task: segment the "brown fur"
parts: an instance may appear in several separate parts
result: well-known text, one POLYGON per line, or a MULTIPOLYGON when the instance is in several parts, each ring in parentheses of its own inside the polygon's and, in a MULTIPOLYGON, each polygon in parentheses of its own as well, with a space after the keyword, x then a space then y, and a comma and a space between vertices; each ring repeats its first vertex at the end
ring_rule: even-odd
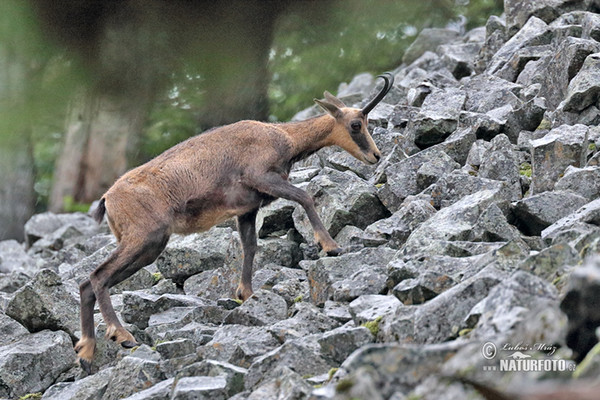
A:
POLYGON ((329 114, 301 122, 282 124, 271 124, 254 121, 244 121, 218 128, 180 143, 147 163, 126 173, 104 194, 94 218, 101 219, 106 212, 109 227, 118 240, 118 248, 80 285, 82 338, 76 346, 83 365, 90 366, 95 346, 93 323, 93 304, 97 301, 108 328, 107 336, 127 347, 135 345, 134 337, 122 327, 111 304, 108 289, 155 260, 164 248, 170 235, 174 233, 185 234, 207 230, 218 223, 236 216, 244 253, 243 270, 236 296, 244 300, 252 295, 252 264, 256 248, 255 218, 259 208, 280 197, 296 201, 303 206, 314 229, 316 240, 329 255, 338 255, 341 250, 320 221, 310 196, 287 181, 292 164, 325 146, 338 145, 360 160, 372 164, 379 160, 380 153, 367 130, 367 117, 358 109, 346 108, 341 101, 326 93, 327 100, 318 102, 329 114))

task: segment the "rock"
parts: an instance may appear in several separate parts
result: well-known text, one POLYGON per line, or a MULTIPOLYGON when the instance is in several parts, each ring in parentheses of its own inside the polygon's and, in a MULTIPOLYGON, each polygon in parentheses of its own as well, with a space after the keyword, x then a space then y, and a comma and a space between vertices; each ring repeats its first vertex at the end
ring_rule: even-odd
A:
POLYGON ((160 382, 149 388, 136 393, 132 395, 125 398, 124 400, 161 400, 170 399, 173 388, 174 382, 174 378, 170 378, 160 382))
MULTIPOLYGON (((337 151, 327 157, 325 164, 328 167, 342 172, 349 171, 364 179, 369 179, 375 171, 376 167, 368 165, 357 159, 345 151, 337 151)), ((380 107, 376 107, 369 115, 369 121, 372 122, 374 111, 380 107)), ((387 123, 387 119, 380 118, 383 120, 387 123)), ((389 111, 391 114, 392 110, 389 111)))
POLYGON ((161 296, 145 294, 141 292, 125 292, 123 296, 123 309, 121 313, 124 321, 135 325, 144 330, 148 325, 150 318, 153 314, 157 314, 175 307, 197 307, 202 308, 215 307, 209 301, 199 298, 190 296, 167 294, 161 296))
MULTIPOLYGON (((309 194, 313 197, 317 211, 324 225, 334 238, 345 225, 353 225, 363 229, 374 221, 390 215, 377 196, 375 187, 370 185, 352 173, 346 173, 330 169, 325 167, 320 174, 312 179, 306 189, 309 194)), ((313 241, 313 231, 305 212, 299 205, 293 215, 296 228, 309 243, 313 241)))
POLYGON ((244 390, 244 379, 247 373, 247 370, 229 363, 215 360, 208 359, 187 366, 177 373, 177 378, 200 376, 208 376, 212 377, 221 376, 225 377, 228 396, 232 396, 244 390))
POLYGON ((190 400, 194 399, 201 400, 224 400, 228 398, 227 382, 224 376, 196 376, 194 377, 185 377, 181 378, 176 382, 171 399, 184 400, 190 400))
POLYGON ((131 356, 127 356, 120 361, 115 367, 111 376, 105 393, 102 399, 111 400, 121 399, 148 388, 165 379, 163 373, 160 368, 161 363, 131 356))
POLYGON ((600 310, 596 305, 597 294, 599 289, 600 279, 600 260, 597 256, 587 260, 581 267, 577 268, 571 273, 560 308, 568 316, 568 331, 566 339, 567 346, 573 350, 575 362, 580 362, 598 341, 595 331, 600 324, 600 310))
POLYGON ((465 82, 464 89, 467 95, 464 107, 465 111, 480 113, 484 114, 503 106, 509 105, 514 108, 518 107, 521 103, 519 96, 522 89, 522 86, 496 77, 492 75, 477 75, 470 78, 465 82))
POLYGON ((216 227, 207 232, 181 237, 173 238, 165 249, 157 259, 156 264, 159 270, 165 278, 171 279, 175 282, 181 284, 191 276, 204 271, 211 270, 221 267, 227 262, 231 262, 230 255, 239 248, 238 240, 233 238, 233 231, 229 228, 222 228, 216 227))
POLYGON ((290 369, 286 367, 280 367, 274 375, 275 378, 262 384, 245 397, 248 400, 279 399, 295 399, 308 398, 313 388, 310 384, 305 381, 301 376, 290 369))
POLYGON ((575 77, 570 81, 563 107, 564 111, 581 111, 591 105, 595 105, 600 97, 600 86, 597 81, 600 77, 598 70, 600 63, 600 52, 588 55, 583 65, 575 77))
POLYGON ((29 334, 28 330, 22 325, 15 320, 4 314, 5 313, 0 312, 0 343, 2 346, 7 345, 17 340, 21 337, 29 334))
POLYGON ((518 200, 521 196, 519 165, 516 155, 513 151, 511 143, 506 135, 500 134, 492 139, 490 148, 485 151, 482 156, 482 160, 479 170, 479 177, 493 180, 506 181, 514 193, 514 200, 518 200))
POLYGON ((478 58, 475 62, 475 69, 477 73, 483 72, 496 52, 504 45, 509 38, 506 31, 506 26, 504 18, 492 15, 487 20, 485 28, 485 41, 480 51, 478 58))
POLYGON ((204 346, 200 351, 205 357, 217 360, 225 361, 240 367, 248 368, 255 358, 266 353, 279 345, 278 341, 268 332, 263 328, 238 325, 223 325, 216 330, 211 341, 204 346))
POLYGON ((543 138, 531 141, 532 149, 532 193, 540 193, 545 191, 552 190, 561 175, 569 165, 581 167, 585 164, 585 155, 587 151, 587 143, 588 127, 581 125, 577 125, 571 126, 563 125, 553 129, 546 135, 543 138))
POLYGON ((369 343, 373 342, 374 338, 370 331, 364 327, 350 327, 342 326, 325 333, 322 337, 318 339, 322 354, 330 358, 335 362, 341 364, 352 352, 369 343))
MULTIPOLYGON (((256 224, 259 238, 264 238, 271 234, 288 230, 294 227, 292 214, 297 204, 289 200, 279 199, 274 202, 260 209, 257 215, 256 224)), ((310 169, 311 173, 318 173, 318 169, 310 169)), ((314 176, 306 175, 311 178, 314 176)))
POLYGON ((579 236, 597 230, 598 222, 600 219, 600 198, 586 204, 576 211, 560 219, 547 228, 542 231, 541 236, 546 243, 550 243, 574 240, 579 236))
POLYGON ((494 268, 489 267, 472 277, 467 279, 432 299, 419 307, 414 314, 414 342, 423 344, 432 343, 438 343, 458 336, 459 331, 464 328, 464 321, 474 305, 489 294, 490 290, 502 280, 502 272, 494 268))
POLYGON ((426 271, 417 278, 403 280, 394 287, 392 293, 405 305, 421 304, 433 298, 456 284, 454 280, 447 275, 430 271, 426 271))
POLYGON ((465 43, 453 45, 442 45, 438 47, 438 53, 440 53, 442 60, 445 64, 446 68, 451 71, 454 77, 459 80, 464 77, 469 76, 474 72, 476 59, 482 46, 481 43, 474 42, 476 43, 465 43))
POLYGON ((325 315, 342 323, 346 323, 352 319, 352 317, 349 311, 348 305, 346 303, 330 301, 329 300, 324 303, 324 311, 325 315))
POLYGON ((239 307, 229 312, 225 319, 225 323, 230 324, 235 324, 251 326, 259 326, 272 324, 287 318, 287 303, 282 297, 272 292, 260 289, 258 290, 239 307))
POLYGON ((269 327, 269 331, 282 343, 291 338, 301 338, 313 334, 322 333, 333 329, 339 326, 339 322, 327 316, 315 306, 309 303, 303 302, 299 302, 294 305, 295 312, 293 317, 277 322, 269 327))
POLYGON ((502 200, 500 190, 483 190, 478 192, 464 197, 455 203, 439 211, 413 231, 410 235, 402 250, 403 254, 410 255, 427 253, 431 255, 431 251, 441 242, 467 240, 480 216, 491 204, 502 200))
MULTIPOLYGON (((47 400, 59 399, 63 400, 102 400, 104 394, 113 370, 111 367, 100 371, 93 375, 88 376, 73 382, 62 382, 54 385, 44 392, 42 399, 47 400)), ((136 400, 129 396, 127 400, 136 400)), ((142 397, 145 399, 153 399, 150 397, 142 397)))
POLYGON ((589 166, 582 168, 580 168, 569 166, 565 171, 563 176, 557 181, 554 187, 554 190, 563 191, 569 191, 584 197, 589 201, 593 200, 600 197, 600 166, 589 166))
POLYGON ((359 379, 360 375, 368 374, 372 376, 370 380, 377 393, 382 398, 389 398, 394 392, 407 393, 428 376, 439 373, 444 362, 450 358, 461 348, 462 344, 450 342, 417 347, 412 345, 392 344, 371 344, 364 346, 359 350, 355 352, 340 366, 347 374, 337 382, 338 388, 343 380, 347 392, 351 393, 355 390, 359 390, 363 383, 359 379))
POLYGON ((28 255, 22 245, 14 240, 0 241, 0 273, 10 273, 14 272, 19 273, 23 273, 29 276, 33 276, 37 270, 35 259, 28 255))
POLYGON ((195 347, 193 342, 189 339, 177 339, 179 340, 168 341, 162 342, 156 345, 156 351, 160 354, 163 359, 168 359, 185 356, 189 354, 195 353, 195 347))
POLYGON ((420 57, 427 51, 435 51, 440 45, 452 42, 458 38, 458 32, 453 30, 436 28, 427 28, 422 30, 414 41, 405 52, 402 61, 406 64, 411 64, 420 57))
POLYGON ((308 276, 311 300, 316 306, 322 306, 328 300, 332 299, 334 291, 333 284, 338 281, 344 278, 362 270, 371 270, 378 266, 385 265, 394 255, 396 251, 385 247, 376 249, 368 248, 362 250, 358 253, 350 253, 337 257, 327 257, 312 261, 304 261, 300 262, 300 266, 307 271, 308 276))
POLYGON ((388 295, 362 295, 349 304, 349 310, 355 323, 358 325, 377 320, 379 318, 394 312, 401 304, 399 300, 396 297, 388 295))
MULTIPOLYGON (((15 292, 29 282, 32 279, 27 275, 20 272, 15 272, 7 274, 0 274, 0 294, 5 293, 13 293, 15 292)), ((0 309, 4 309, 4 307, 0 306, 0 309)))
POLYGON ((59 229, 69 229, 65 226, 69 225, 81 234, 91 234, 99 232, 98 224, 89 216, 81 213, 63 214, 56 214, 49 212, 34 215, 25 225, 25 240, 27 247, 31 247, 37 240, 50 235, 59 229))
POLYGON ((406 240, 412 231, 437 212, 430 203, 425 200, 414 197, 407 197, 404 201, 399 210, 386 219, 382 219, 368 226, 365 230, 365 235, 376 237, 389 242, 389 246, 393 248, 399 248, 406 240))
POLYGON ((566 243, 558 243, 542 250, 536 254, 532 254, 519 265, 520 269, 533 274, 549 282, 553 283, 568 272, 570 266, 578 265, 582 260, 576 250, 566 243))
POLYGON ((435 148, 431 148, 416 154, 397 163, 393 164, 386 168, 387 183, 379 190, 379 196, 384 205, 392 212, 397 212, 400 208, 404 199, 411 195, 416 195, 425 188, 420 187, 417 182, 417 174, 421 165, 429 161, 442 159, 447 161, 446 165, 448 169, 442 172, 444 173, 437 178, 441 179, 455 169, 456 165, 452 159, 440 150, 435 148))
MULTIPOLYGON (((480 124, 477 130, 470 127, 471 123, 465 123, 469 128, 461 129, 460 127, 449 136, 441 143, 434 146, 434 147, 438 148, 451 157, 455 161, 461 165, 465 164, 470 149, 477 138, 477 133, 481 126, 480 124)), ((459 127, 461 124, 460 119, 463 115, 462 111, 459 117, 459 127)), ((472 125, 478 125, 476 122, 472 125)))
POLYGON ((32 333, 46 329, 57 330, 64 330, 75 340, 75 332, 79 330, 79 303, 68 291, 57 274, 48 269, 44 269, 35 276, 32 282, 24 286, 16 292, 6 308, 6 314, 18 321, 32 333))
POLYGON ((72 366, 76 358, 71 338, 64 332, 60 331, 54 332, 46 330, 34 334, 21 336, 16 342, 0 345, 0 396, 7 398, 17 398, 32 393, 43 392, 54 383, 57 378, 72 366))
POLYGON ((440 90, 434 91, 426 97, 419 113, 409 124, 409 129, 414 133, 414 142, 419 148, 423 149, 439 143, 443 141, 457 128, 459 115, 466 98, 464 91, 454 88, 450 88, 445 90, 440 90))
POLYGON ((333 290, 333 301, 344 301, 349 302, 364 294, 379 294, 384 293, 388 290, 386 285, 387 277, 385 267, 375 267, 373 268, 365 268, 360 270, 346 278, 333 283, 331 287, 333 290))
POLYGON ((241 263, 234 266, 226 266, 211 270, 205 271, 190 277, 184 283, 184 291, 187 296, 198 296, 206 299, 215 300, 226 297, 235 297, 235 291, 241 276, 241 263))
POLYGON ((535 17, 539 18, 547 23, 551 22, 557 18, 562 14, 575 10, 585 9, 585 2, 582 0, 545 0, 533 2, 524 2, 517 0, 506 0, 504 4, 504 8, 506 15, 508 31, 513 34, 523 27, 531 17, 535 17))
POLYGON ((552 38, 552 33, 547 24, 539 18, 533 17, 526 22, 522 29, 508 40, 493 56, 485 72, 488 74, 494 75, 500 71, 505 64, 509 62, 515 53, 519 50, 525 47, 544 45, 549 44, 552 38))
POLYGON ((318 344, 296 340, 291 340, 271 351, 256 359, 249 368, 245 383, 246 390, 255 388, 260 384, 269 380, 277 376, 277 371, 282 367, 286 367, 293 371, 301 376, 308 375, 315 375, 326 373, 332 366, 319 354, 320 350, 318 344))
POLYGON ((573 193, 564 191, 550 191, 537 194, 523 199, 516 203, 512 209, 513 213, 516 218, 515 224, 526 234, 532 236, 539 236, 543 230, 564 217, 572 213, 588 203, 587 199, 573 193))
POLYGON ((529 310, 536 309, 539 305, 557 301, 558 294, 555 288, 548 282, 529 273, 522 271, 517 271, 492 289, 487 297, 474 307, 466 319, 472 321, 478 321, 472 336, 476 338, 490 338, 499 333, 503 334, 514 328, 519 321, 523 321, 529 310))
POLYGON ((474 241, 491 242, 507 241, 516 240, 520 240, 521 235, 518 229, 513 225, 509 224, 503 211, 499 208, 497 204, 492 204, 482 213, 476 223, 470 236, 470 240, 474 241))

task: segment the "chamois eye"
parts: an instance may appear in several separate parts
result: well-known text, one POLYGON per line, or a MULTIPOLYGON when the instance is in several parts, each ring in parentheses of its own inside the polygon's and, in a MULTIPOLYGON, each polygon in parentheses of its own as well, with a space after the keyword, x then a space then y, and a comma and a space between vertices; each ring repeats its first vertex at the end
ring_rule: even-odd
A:
POLYGON ((360 130, 362 126, 361 122, 357 121, 351 123, 351 129, 356 132, 360 131, 360 130))

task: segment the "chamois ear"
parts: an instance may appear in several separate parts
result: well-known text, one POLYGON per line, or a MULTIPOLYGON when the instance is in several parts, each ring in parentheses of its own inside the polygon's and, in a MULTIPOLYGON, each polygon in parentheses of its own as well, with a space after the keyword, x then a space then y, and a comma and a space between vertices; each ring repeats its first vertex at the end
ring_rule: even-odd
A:
POLYGON ((324 94, 325 99, 330 103, 335 105, 339 108, 345 108, 346 106, 342 101, 327 91, 325 91, 324 94))
POLYGON ((316 104, 318 104, 321 108, 332 116, 337 119, 337 118, 341 117, 343 113, 342 112, 337 106, 329 102, 324 100, 320 100, 315 98, 314 100, 316 104))

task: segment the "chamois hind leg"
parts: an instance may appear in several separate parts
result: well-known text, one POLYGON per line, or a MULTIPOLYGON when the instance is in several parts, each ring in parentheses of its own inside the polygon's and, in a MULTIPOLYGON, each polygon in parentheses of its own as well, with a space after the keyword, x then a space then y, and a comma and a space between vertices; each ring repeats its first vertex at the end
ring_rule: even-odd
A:
POLYGON ((99 266, 90 276, 90 281, 97 299, 101 313, 107 326, 106 336, 127 348, 133 347, 137 345, 135 338, 121 325, 110 300, 109 289, 132 275, 140 269, 154 261, 166 246, 169 236, 164 228, 150 233, 142 240, 129 240, 125 236, 117 248, 106 261, 99 266))
POLYGON ((243 267, 240 282, 236 291, 236 297, 244 301, 250 297, 253 293, 252 286, 252 278, 253 262, 257 247, 257 243, 255 222, 258 209, 257 209, 237 217, 238 227, 243 249, 243 267))
POLYGON ((78 354, 80 365, 84 371, 91 374, 91 365, 96 345, 94 322, 94 306, 96 299, 89 278, 80 284, 80 298, 81 302, 80 313, 82 336, 75 346, 75 350, 78 354))
POLYGON ((282 198, 294 201, 300 204, 305 210, 314 231, 315 238, 325 252, 331 256, 336 256, 342 253, 342 249, 338 245, 332 238, 320 219, 316 211, 313 200, 308 193, 301 189, 296 187, 276 173, 270 172, 257 177, 253 177, 247 184, 260 192, 270 195, 277 198, 282 198))

